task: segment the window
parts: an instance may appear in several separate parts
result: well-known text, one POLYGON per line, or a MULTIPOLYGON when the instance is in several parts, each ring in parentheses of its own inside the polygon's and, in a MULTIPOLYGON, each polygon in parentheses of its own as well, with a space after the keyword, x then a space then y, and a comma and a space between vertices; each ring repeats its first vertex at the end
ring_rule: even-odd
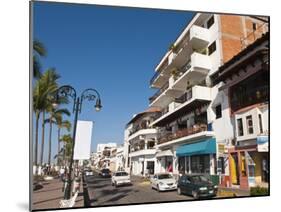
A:
POLYGON ((221 173, 221 174, 225 174, 225 168, 224 161, 224 157, 219 157, 218 160, 218 167, 217 171, 221 173))
POLYGON ((207 22, 207 28, 209 29, 214 23, 214 16, 212 16, 207 22))
POLYGON ((243 136, 244 135, 243 131, 243 127, 242 118, 238 118, 240 119, 237 119, 237 124, 238 132, 238 136, 243 136))
POLYGON ((263 127, 262 122, 262 118, 261 114, 258 115, 259 121, 260 133, 263 133, 263 127))
POLYGON ((251 114, 250 116, 248 116, 246 117, 247 129, 248 134, 253 134, 254 133, 253 130, 253 122, 251 114))
POLYGON ((216 51, 216 41, 214 41, 208 48, 209 55, 210 55, 214 52, 216 51))
POLYGON ((208 155, 203 155, 201 156, 191 156, 191 172, 194 173, 200 173, 209 174, 210 172, 210 156, 208 155))
POLYGON ((222 116, 222 110, 221 105, 222 104, 218 105, 215 107, 216 115, 216 119, 223 117, 222 116))

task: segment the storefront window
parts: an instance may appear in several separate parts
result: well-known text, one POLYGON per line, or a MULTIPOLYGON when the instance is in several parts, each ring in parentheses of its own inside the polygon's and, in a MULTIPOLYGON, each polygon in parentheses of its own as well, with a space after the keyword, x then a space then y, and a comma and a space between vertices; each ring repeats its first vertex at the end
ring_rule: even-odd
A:
POLYGON ((200 173, 209 174, 210 172, 210 156, 208 155, 203 155, 201 156, 191 156, 191 172, 194 173, 200 173))
POLYGON ((185 172, 185 157, 179 157, 179 161, 178 159, 179 165, 178 166, 178 170, 180 174, 184 174, 185 172))

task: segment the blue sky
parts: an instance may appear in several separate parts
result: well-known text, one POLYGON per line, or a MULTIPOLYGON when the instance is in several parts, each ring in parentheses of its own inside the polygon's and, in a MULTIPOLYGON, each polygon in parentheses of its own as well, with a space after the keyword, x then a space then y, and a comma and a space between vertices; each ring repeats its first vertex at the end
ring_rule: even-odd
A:
MULTIPOLYGON (((79 94, 85 89, 94 88, 100 92, 103 107, 100 113, 94 112, 94 102, 84 102, 82 112, 79 117, 80 120, 89 120, 95 122, 93 130, 92 145, 92 150, 96 149, 97 143, 116 142, 120 144, 123 143, 125 125, 131 118, 133 114, 143 111, 149 106, 148 98, 154 94, 155 90, 149 88, 149 81, 154 73, 154 69, 168 49, 193 16, 192 12, 186 12, 132 8, 110 7, 90 5, 69 4, 34 2, 34 37, 44 43, 48 52, 47 56, 41 60, 43 70, 53 66, 61 76, 59 83, 72 85, 79 94)), ((53 131, 53 156, 57 148, 57 137, 56 130, 53 131)), ((48 126, 46 126, 46 138, 48 142, 48 126)), ((41 130, 39 130, 39 148, 41 137, 41 130)), ((73 123, 73 115, 68 119, 73 123)), ((47 151, 47 141, 44 149, 47 151)))

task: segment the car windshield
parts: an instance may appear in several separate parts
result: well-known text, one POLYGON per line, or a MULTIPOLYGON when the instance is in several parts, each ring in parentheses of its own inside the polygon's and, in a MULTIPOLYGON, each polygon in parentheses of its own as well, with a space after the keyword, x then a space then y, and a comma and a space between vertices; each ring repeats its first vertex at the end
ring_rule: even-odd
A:
POLYGON ((117 176, 128 176, 128 173, 124 172, 118 172, 114 175, 117 176))
POLYGON ((158 179, 169 179, 173 177, 169 174, 161 174, 163 175, 158 175, 158 179))
POLYGON ((192 176, 192 181, 196 183, 204 182, 208 182, 208 179, 205 177, 201 175, 197 175, 199 176, 192 176))
POLYGON ((103 169, 102 172, 105 173, 109 173, 109 169, 103 169))

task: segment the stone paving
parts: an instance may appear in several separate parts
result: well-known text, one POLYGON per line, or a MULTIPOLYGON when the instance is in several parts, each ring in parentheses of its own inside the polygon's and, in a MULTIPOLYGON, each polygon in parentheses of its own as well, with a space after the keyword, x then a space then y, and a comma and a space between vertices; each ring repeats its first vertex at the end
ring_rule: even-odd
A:
MULTIPOLYGON (((32 198, 32 209, 34 210, 47 209, 52 209, 59 208, 59 203, 63 198, 63 194, 62 190, 63 182, 62 182, 58 179, 52 179, 54 180, 44 181, 39 183, 43 186, 42 187, 35 191, 33 191, 32 198)), ((79 194, 75 202, 74 208, 77 207, 84 207, 84 200, 83 189, 82 185, 81 185, 79 194)))

